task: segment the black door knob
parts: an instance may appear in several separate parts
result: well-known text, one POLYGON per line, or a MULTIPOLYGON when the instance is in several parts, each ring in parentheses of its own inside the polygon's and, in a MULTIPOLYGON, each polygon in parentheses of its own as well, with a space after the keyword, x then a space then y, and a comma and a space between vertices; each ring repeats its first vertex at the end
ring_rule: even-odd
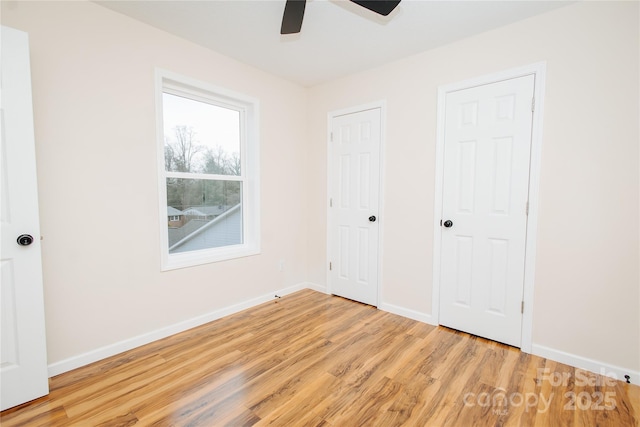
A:
POLYGON ((34 240, 32 236, 28 234, 23 234, 17 237, 17 243, 22 246, 27 246, 32 244, 34 240))
POLYGON ((453 223, 451 220, 446 220, 445 222, 444 220, 444 224, 443 222, 444 227, 448 228, 452 227, 453 223))
POLYGON ((375 222, 376 220, 376 216, 371 216, 368 218, 370 222, 375 222))

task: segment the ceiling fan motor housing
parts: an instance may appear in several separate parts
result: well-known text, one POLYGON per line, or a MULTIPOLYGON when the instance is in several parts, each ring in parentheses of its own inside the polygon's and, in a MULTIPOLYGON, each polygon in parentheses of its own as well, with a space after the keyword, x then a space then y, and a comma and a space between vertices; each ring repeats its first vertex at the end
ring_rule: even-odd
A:
MULTIPOLYGON (((286 0, 281 27, 281 33, 282 35, 299 33, 301 29, 306 5, 306 0, 286 0)), ((399 4, 401 0, 349 0, 354 3, 383 16, 389 15, 399 4)))

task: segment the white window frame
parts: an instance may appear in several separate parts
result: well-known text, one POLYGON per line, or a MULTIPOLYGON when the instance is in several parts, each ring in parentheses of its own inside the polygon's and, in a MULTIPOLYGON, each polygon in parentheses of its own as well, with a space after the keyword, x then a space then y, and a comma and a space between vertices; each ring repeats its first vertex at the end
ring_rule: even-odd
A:
MULTIPOLYGON (((167 225, 166 220, 160 220, 161 271, 165 271, 260 254, 260 232, 259 131, 259 103, 257 99, 162 69, 156 69, 155 77, 157 152, 159 219, 167 217, 167 203, 166 180, 175 173, 165 171, 164 149, 165 145, 163 118, 163 92, 170 93, 232 109, 240 112, 241 132, 241 144, 240 148, 242 192, 242 244, 171 254, 169 252, 167 225)), ((214 175, 216 180, 238 180, 237 176, 214 175)), ((199 178, 196 173, 193 178, 199 178)))

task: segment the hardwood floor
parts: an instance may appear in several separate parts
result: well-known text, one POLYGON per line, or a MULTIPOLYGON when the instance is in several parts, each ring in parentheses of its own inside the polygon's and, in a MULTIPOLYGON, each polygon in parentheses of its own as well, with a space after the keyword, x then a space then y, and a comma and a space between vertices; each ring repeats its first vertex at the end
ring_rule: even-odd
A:
POLYGON ((1 426, 234 426, 255 425, 306 426, 630 426, 638 425, 640 387, 577 370, 569 366, 520 352, 516 349, 450 329, 427 325, 344 299, 305 290, 50 379, 51 395, 0 413, 1 426))

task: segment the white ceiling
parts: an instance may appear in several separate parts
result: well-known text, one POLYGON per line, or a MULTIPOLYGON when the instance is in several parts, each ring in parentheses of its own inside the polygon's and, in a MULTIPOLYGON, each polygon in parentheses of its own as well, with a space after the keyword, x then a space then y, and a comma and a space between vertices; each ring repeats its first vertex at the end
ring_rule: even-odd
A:
POLYGON ((308 0, 301 33, 297 35, 280 36, 280 28, 285 0, 199 0, 195 1, 139 0, 115 1, 95 1, 103 6, 246 63, 305 86, 311 86, 436 47, 566 5, 569 2, 551 1, 457 1, 405 0, 387 17, 381 17, 347 0, 308 0))

